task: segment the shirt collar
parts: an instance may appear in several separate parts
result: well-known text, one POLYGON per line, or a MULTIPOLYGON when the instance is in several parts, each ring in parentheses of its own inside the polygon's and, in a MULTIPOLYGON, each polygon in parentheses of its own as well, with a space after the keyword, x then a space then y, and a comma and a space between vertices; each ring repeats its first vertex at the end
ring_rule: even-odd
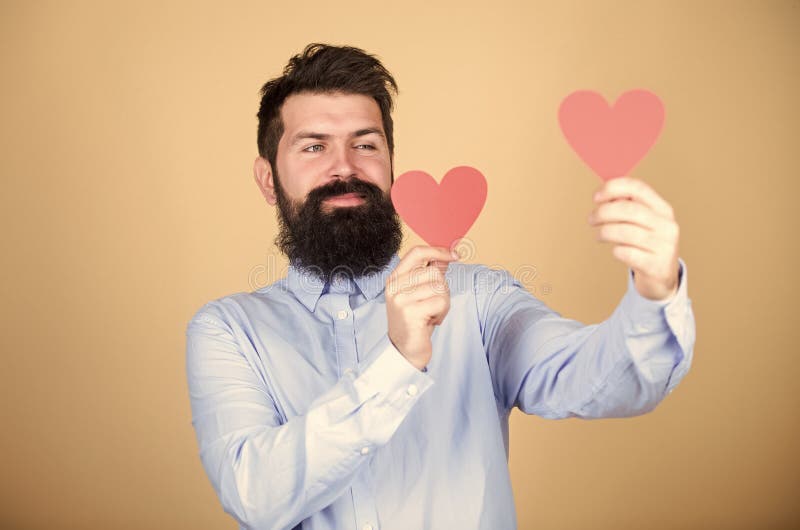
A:
MULTIPOLYGON (((287 284, 289 289, 294 295, 309 311, 313 312, 320 297, 330 287, 329 282, 325 282, 309 272, 290 264, 287 275, 287 284)), ((400 259, 396 252, 384 268, 374 273, 354 278, 355 284, 367 300, 371 300, 375 298, 383 291, 388 277, 396 267, 400 259)))

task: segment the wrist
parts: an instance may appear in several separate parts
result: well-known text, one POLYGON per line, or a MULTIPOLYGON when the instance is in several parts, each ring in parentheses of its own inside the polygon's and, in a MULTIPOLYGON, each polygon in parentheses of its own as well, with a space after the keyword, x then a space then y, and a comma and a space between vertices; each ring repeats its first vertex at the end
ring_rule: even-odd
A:
POLYGON ((414 356, 409 355, 402 350, 398 345, 392 338, 391 336, 387 334, 389 341, 392 345, 403 358, 413 366, 417 369, 423 372, 427 372, 427 365, 431 356, 426 357, 428 360, 424 361, 414 356))

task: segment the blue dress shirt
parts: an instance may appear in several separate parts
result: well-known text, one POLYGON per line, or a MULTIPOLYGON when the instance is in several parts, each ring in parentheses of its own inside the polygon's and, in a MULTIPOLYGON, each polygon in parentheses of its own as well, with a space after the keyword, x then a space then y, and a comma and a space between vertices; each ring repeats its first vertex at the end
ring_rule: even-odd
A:
POLYGON ((396 254, 382 272, 350 280, 341 277, 325 284, 291 266, 286 277, 259 290, 222 297, 201 307, 188 324, 186 366, 194 427, 201 461, 225 511, 235 518, 242 529, 367 530, 501 530, 517 528, 508 464, 508 417, 513 407, 546 418, 593 418, 633 416, 651 411, 679 382, 690 368, 695 340, 695 322, 687 292, 687 269, 681 258, 678 291, 667 301, 648 300, 637 292, 629 268, 627 291, 609 319, 589 326, 561 316, 530 293, 509 272, 472 264, 452 262, 446 275, 452 296, 449 313, 432 334, 433 357, 425 372, 415 369, 388 340, 384 285, 400 259, 396 254))

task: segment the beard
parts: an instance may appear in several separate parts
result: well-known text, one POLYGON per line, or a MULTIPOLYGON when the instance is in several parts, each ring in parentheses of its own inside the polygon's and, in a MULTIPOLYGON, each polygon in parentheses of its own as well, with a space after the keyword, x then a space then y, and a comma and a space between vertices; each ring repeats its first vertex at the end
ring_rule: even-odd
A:
POLYGON ((328 281, 335 275, 342 274, 351 278, 381 271, 399 249, 402 242, 402 226, 389 195, 373 184, 359 179, 342 180, 338 179, 310 191, 303 203, 297 203, 287 198, 280 185, 278 176, 274 175, 278 212, 279 232, 275 240, 276 245, 289 259, 292 265, 308 272, 324 281, 328 281), (363 198, 363 203, 355 206, 331 206, 323 210, 323 200, 345 193, 357 193, 363 198))

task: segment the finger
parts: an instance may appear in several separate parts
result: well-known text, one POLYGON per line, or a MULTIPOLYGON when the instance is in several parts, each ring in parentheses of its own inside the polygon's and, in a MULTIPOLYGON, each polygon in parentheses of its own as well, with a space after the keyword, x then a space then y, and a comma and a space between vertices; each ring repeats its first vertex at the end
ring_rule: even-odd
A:
POLYGON ((446 283, 446 279, 444 274, 436 267, 430 266, 428 267, 419 267, 403 274, 397 275, 393 273, 388 279, 386 285, 386 292, 390 295, 396 295, 407 292, 419 285, 430 283, 446 283))
POLYGON ((614 201, 602 203, 593 210, 589 216, 588 221, 591 226, 597 226, 605 223, 620 222, 631 223, 652 231, 663 221, 663 218, 655 214, 653 210, 641 203, 631 200, 614 200, 614 201))
POLYGON ((634 270, 648 270, 654 258, 653 254, 647 252, 635 247, 624 245, 617 245, 612 248, 612 254, 618 259, 634 270))
POLYGON ((396 277, 400 286, 411 285, 415 285, 430 282, 445 282, 445 275, 438 267, 432 266, 426 266, 424 267, 418 267, 396 277))
POLYGON ((435 260, 431 262, 430 262, 428 266, 430 267, 434 267, 443 275, 445 275, 449 267, 449 262, 439 261, 440 260, 435 260))
POLYGON ((607 180, 595 193, 593 200, 598 203, 601 203, 617 199, 628 198, 643 203, 649 207, 659 215, 668 218, 673 218, 673 211, 671 206, 651 187, 642 180, 630 177, 619 177, 607 180))
POLYGON ((427 299, 433 296, 440 296, 449 292, 449 288, 445 282, 428 282, 423 284, 413 285, 401 290, 397 295, 395 299, 399 305, 416 302, 427 299))
POLYGON ((398 264, 393 273, 399 275, 403 274, 413 269, 425 267, 429 263, 433 261, 451 262, 457 260, 458 256, 453 254, 450 250, 444 247, 435 247, 420 245, 414 247, 408 251, 398 264))
POLYGON ((433 323, 437 325, 441 323, 449 310, 449 299, 439 296, 435 296, 419 302, 418 301, 416 309, 420 312, 418 314, 426 318, 433 323))
POLYGON ((634 247, 649 253, 655 253, 657 249, 657 244, 652 236, 652 232, 639 226, 627 223, 606 223, 599 228, 596 237, 598 241, 613 243, 634 247))

